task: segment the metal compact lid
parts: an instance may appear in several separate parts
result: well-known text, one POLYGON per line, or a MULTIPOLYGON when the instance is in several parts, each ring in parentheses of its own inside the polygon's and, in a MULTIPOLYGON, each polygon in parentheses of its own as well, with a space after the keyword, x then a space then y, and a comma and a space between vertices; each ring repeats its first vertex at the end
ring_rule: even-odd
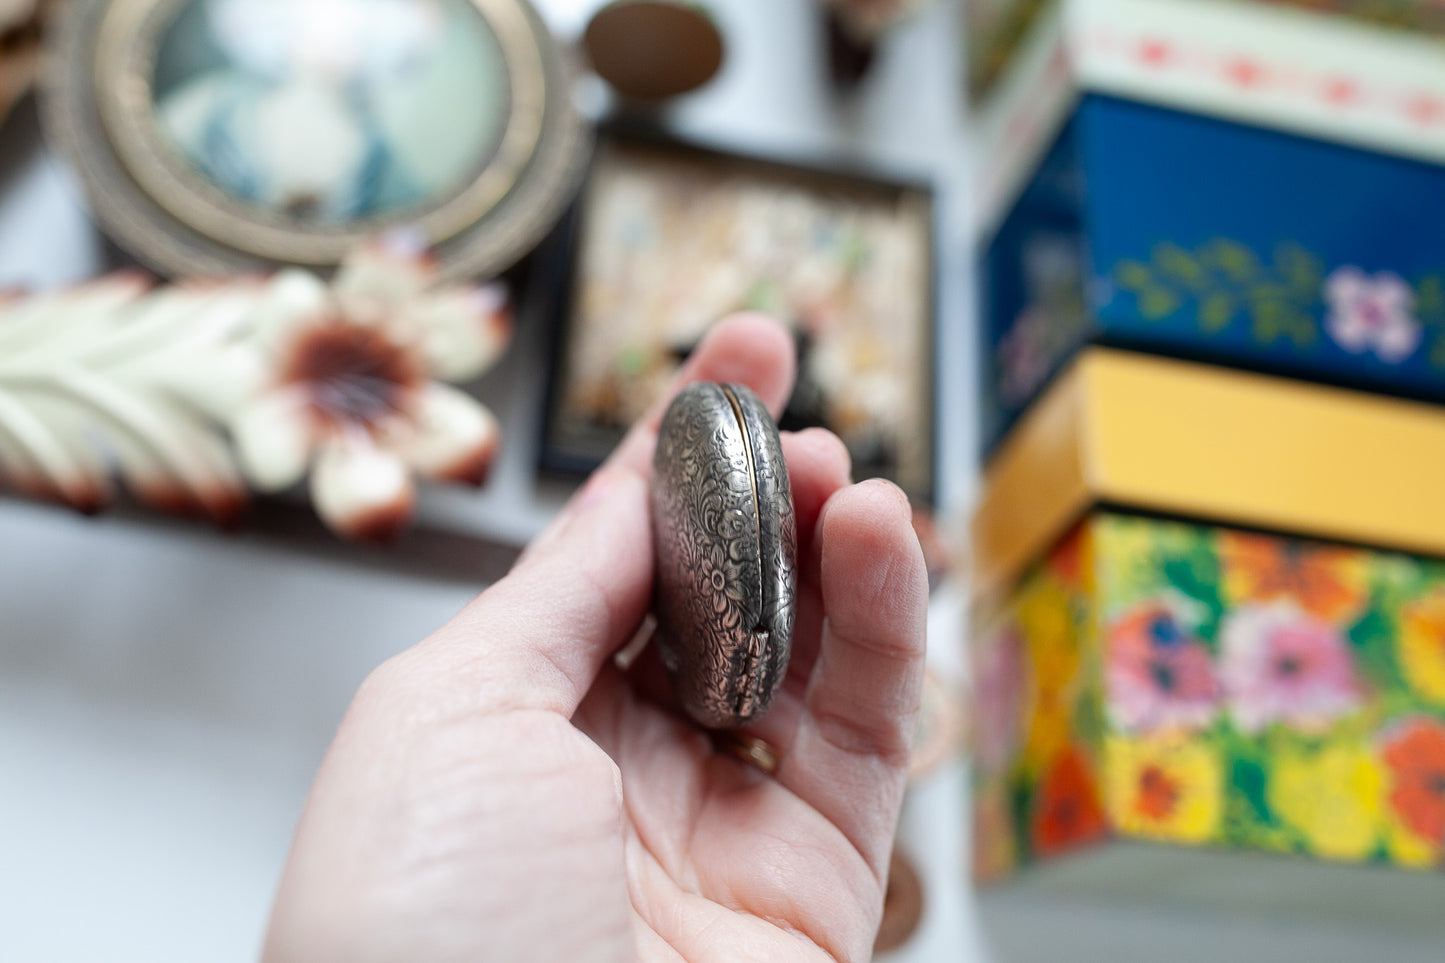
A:
POLYGON ((699 383, 684 389, 671 404, 661 424, 654 463, 652 514, 657 561, 656 596, 660 649, 683 707, 700 723, 717 729, 741 726, 766 712, 786 673, 795 618, 796 524, 789 480, 777 430, 761 401, 746 386, 699 383))

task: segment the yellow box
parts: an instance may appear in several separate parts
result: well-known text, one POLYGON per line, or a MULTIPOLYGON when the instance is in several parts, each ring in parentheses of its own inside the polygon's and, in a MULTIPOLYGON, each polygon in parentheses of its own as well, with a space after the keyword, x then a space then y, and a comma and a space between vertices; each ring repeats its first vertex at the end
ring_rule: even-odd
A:
POLYGON ((1052 901, 1068 894, 1181 909, 1206 905, 1276 918, 1373 924, 1381 933, 1445 940, 1445 695, 1445 409, 1113 351, 1090 350, 1016 430, 990 467, 974 524, 974 860, 979 877, 1011 882, 985 891, 983 906, 1030 892, 1052 901))

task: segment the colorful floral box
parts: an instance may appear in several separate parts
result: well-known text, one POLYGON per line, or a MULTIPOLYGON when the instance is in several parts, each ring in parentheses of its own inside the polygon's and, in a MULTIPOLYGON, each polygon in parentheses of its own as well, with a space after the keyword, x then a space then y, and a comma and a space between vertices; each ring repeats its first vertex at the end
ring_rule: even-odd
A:
MULTIPOLYGON (((1108 838, 1424 869, 1445 867, 1445 560, 1445 514, 1427 504, 1445 463, 1445 410, 1191 364, 1090 349, 1011 436, 990 468, 974 527, 977 624, 972 648, 975 690, 974 855, 977 874, 992 879, 1108 838), (1375 540, 1393 549, 1355 547, 1375 540)), ((1438 926, 1445 875, 1431 875, 1420 915, 1425 926, 1438 926)))
POLYGON ((1439 867, 1445 854, 1445 562, 1222 528, 1102 512, 1090 516, 1028 573, 981 637, 975 660, 978 692, 975 854, 979 874, 994 877, 1026 862, 1048 858, 1111 835, 1194 846, 1229 846, 1354 862, 1379 861, 1414 867, 1439 867))
POLYGON ((1445 192, 1445 43, 1264 7, 1148 0, 1201 32, 1192 39, 1151 6, 1133 22, 1134 0, 1081 0, 1063 6, 1053 45, 1040 46, 1032 76, 1058 90, 1020 101, 1004 129, 1015 138, 983 149, 982 373, 985 451, 992 448, 1080 344, 1103 343, 1428 399, 1445 399, 1445 192), (1257 42, 1248 27, 1280 18, 1328 27, 1320 51, 1257 42), (1384 48, 1414 53, 1424 43, 1438 76, 1405 66, 1382 73, 1374 62, 1384 48), (1231 87, 1222 80, 1231 69, 1253 80, 1231 87), (1347 105, 1328 109, 1330 82, 1347 105), (1137 62, 1147 54, 1164 62, 1155 70, 1137 62), (1270 100, 1275 78, 1291 92, 1270 100), (1238 29, 1241 41, 1220 33, 1221 24, 1238 29), (1358 47, 1365 67, 1348 60, 1358 47))

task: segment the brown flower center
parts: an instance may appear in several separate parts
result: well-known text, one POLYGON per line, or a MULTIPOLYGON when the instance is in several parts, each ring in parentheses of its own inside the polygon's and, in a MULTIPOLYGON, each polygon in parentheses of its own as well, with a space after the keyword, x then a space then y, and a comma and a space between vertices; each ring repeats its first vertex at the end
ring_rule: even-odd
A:
POLYGON ((313 328, 301 335, 283 369, 282 382, 304 388, 315 416, 332 427, 355 426, 368 429, 404 409, 407 394, 418 382, 418 373, 410 353, 373 328, 334 321, 313 328))
POLYGON ((1139 793, 1137 803, 1139 811, 1148 818, 1159 820, 1168 818, 1173 812, 1178 802, 1180 791, 1178 784, 1158 766, 1150 765, 1143 770, 1139 779, 1139 793))
POLYGON ((1305 670, 1305 665, 1302 659, 1296 656, 1284 656, 1276 661, 1276 671, 1279 676, 1286 679, 1291 679, 1301 674, 1305 670))
POLYGON ((1165 693, 1171 693, 1175 691, 1178 685, 1177 673, 1174 668, 1160 661, 1150 662, 1149 669, 1150 676, 1158 688, 1165 693))

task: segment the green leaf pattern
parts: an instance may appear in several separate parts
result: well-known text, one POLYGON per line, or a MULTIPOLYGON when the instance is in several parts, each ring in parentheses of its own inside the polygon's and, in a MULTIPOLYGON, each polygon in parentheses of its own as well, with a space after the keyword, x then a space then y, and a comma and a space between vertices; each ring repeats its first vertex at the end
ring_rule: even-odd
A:
MULTIPOLYGON (((1299 351, 1309 350, 1322 343, 1320 319, 1329 311, 1323 295, 1328 279, 1323 261, 1303 247, 1290 241, 1277 246, 1267 261, 1238 241, 1218 237, 1191 251, 1169 241, 1155 245, 1147 262, 1128 258, 1116 264, 1108 276, 1117 289, 1132 299, 1139 316, 1150 323, 1180 318, 1191 320, 1205 336, 1217 336, 1237 328, 1247 330, 1252 341, 1264 347, 1287 343, 1299 351)), ((1426 330, 1431 345, 1426 356, 1431 367, 1445 369, 1445 275, 1438 273, 1421 277, 1414 286, 1414 315, 1426 330)))

